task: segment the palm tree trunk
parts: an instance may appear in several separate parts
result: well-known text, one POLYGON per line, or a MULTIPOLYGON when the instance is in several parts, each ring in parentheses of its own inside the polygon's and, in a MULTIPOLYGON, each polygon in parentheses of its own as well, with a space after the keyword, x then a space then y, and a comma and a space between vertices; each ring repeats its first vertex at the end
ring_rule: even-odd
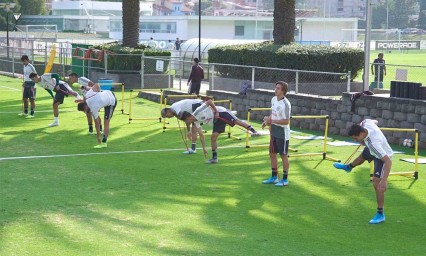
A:
POLYGON ((122 17, 123 23, 123 46, 128 47, 134 48, 138 45, 139 39, 139 15, 140 5, 139 0, 123 0, 122 5, 122 9, 123 13, 122 17))
POLYGON ((274 28, 273 32, 274 44, 289 44, 294 42, 295 18, 295 0, 274 0, 274 15, 273 13, 274 21, 274 28))

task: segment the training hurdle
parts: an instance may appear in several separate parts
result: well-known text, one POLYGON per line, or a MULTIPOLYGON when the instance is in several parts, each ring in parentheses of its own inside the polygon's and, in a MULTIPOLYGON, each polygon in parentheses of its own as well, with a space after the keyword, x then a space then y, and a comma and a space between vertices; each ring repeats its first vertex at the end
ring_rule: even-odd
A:
MULTIPOLYGON (((408 176, 413 177, 418 180, 418 151, 419 133, 418 129, 395 128, 383 127, 378 127, 383 131, 404 132, 412 132, 415 134, 414 147, 414 168, 412 171, 400 172, 390 172, 389 175, 393 175, 408 176)), ((373 176, 374 168, 374 161, 370 162, 370 180, 373 176)))
MULTIPOLYGON (((228 108, 231 112, 232 110, 232 100, 213 100, 213 103, 229 103, 229 108, 228 108)), ((228 126, 228 132, 227 134, 228 138, 232 138, 237 140, 241 140, 241 138, 236 136, 233 136, 231 132, 232 127, 230 125, 226 125, 228 126)), ((212 98, 214 97, 207 96, 207 97, 212 98)), ((248 131, 247 132, 248 134, 248 131)))
POLYGON ((124 94, 125 84, 123 83, 113 83, 110 85, 115 86, 121 86, 121 113, 127 115, 129 115, 129 113, 125 112, 124 109, 124 96, 125 98, 124 94))
MULTIPOLYGON (((159 120, 160 124, 162 121, 161 114, 160 115, 159 117, 147 117, 143 118, 137 117, 132 117, 132 102, 133 90, 130 90, 129 99, 129 114, 128 112, 129 118, 129 124, 130 124, 132 120, 159 120)), ((161 113, 161 108, 161 103, 163 96, 163 91, 164 90, 160 89, 160 112, 158 113, 161 113)))
MULTIPOLYGON (((163 103, 162 105, 160 101, 160 112, 161 114, 161 109, 167 106, 167 99, 188 99, 195 99, 201 97, 200 95, 190 95, 186 94, 184 95, 167 95, 163 96, 163 99, 165 100, 159 100, 163 103)), ((162 121, 163 126, 162 127, 164 133, 166 129, 175 128, 179 128, 179 126, 166 126, 166 118, 163 118, 162 121)), ((161 120, 160 121, 161 123, 161 120)))
POLYGON ((340 162, 341 160, 328 156, 327 155, 327 144, 328 132, 329 120, 329 116, 327 115, 324 115, 320 116, 292 116, 291 119, 325 119, 324 142, 323 140, 323 152, 315 153, 305 153, 299 154, 289 155, 289 157, 296 157, 311 156, 322 155, 322 159, 325 160, 331 160, 336 162, 340 162))

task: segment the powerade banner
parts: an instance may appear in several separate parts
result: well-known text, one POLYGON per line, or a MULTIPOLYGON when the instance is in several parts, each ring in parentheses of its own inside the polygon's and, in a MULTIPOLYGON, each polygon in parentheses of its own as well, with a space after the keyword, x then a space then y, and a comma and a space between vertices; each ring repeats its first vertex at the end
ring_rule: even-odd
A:
POLYGON ((419 50, 420 48, 420 41, 376 41, 376 50, 395 49, 414 49, 412 50, 416 49, 419 50))

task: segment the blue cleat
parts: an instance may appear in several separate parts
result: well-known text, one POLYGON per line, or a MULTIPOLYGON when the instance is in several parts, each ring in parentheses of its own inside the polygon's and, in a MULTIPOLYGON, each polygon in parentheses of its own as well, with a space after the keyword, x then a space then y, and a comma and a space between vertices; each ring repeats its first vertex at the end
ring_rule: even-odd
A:
POLYGON ((275 184, 275 186, 280 187, 284 186, 288 186, 288 180, 287 179, 283 179, 281 180, 275 184))
POLYGON ((277 176, 271 176, 269 179, 265 180, 262 181, 262 184, 274 184, 278 182, 279 181, 277 176))
POLYGON ((369 222, 369 224, 378 224, 385 221, 385 217, 384 213, 376 213, 376 214, 369 222))
POLYGON ((345 171, 347 172, 351 172, 352 168, 348 165, 336 162, 334 164, 333 162, 333 166, 337 169, 340 169, 345 171))

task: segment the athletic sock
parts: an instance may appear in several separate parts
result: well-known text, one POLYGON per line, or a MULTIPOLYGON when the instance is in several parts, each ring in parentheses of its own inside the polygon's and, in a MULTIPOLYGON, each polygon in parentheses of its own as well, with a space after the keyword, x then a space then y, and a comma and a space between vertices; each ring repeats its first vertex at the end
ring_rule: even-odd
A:
POLYGON ((93 124, 88 124, 89 130, 89 132, 93 132, 93 124))
POLYGON ((217 159, 217 154, 216 150, 212 150, 212 153, 213 159, 217 159))
POLYGON ((354 167, 350 162, 348 165, 351 169, 354 168, 354 167))
POLYGON ((103 134, 102 143, 106 143, 107 142, 107 138, 105 134, 104 136, 103 134))
POLYGON ((256 133, 256 130, 252 127, 250 125, 246 128, 253 133, 256 133))
POLYGON ((196 143, 192 143, 191 148, 194 152, 196 149, 196 143))
POLYGON ((286 180, 287 180, 288 176, 288 170, 284 170, 283 173, 283 179, 286 180))
POLYGON ((30 115, 34 115, 34 109, 31 109, 30 114, 30 115))
POLYGON ((59 117, 54 117, 54 121, 55 123, 59 123, 59 117))
POLYGON ((100 124, 100 131, 102 131, 102 124, 100 124))
POLYGON ((377 213, 382 214, 383 214, 383 208, 377 208, 377 213))
POLYGON ((28 112, 28 108, 24 108, 24 113, 27 114, 28 112))
POLYGON ((276 168, 272 168, 272 177, 277 177, 277 175, 278 173, 276 168))

